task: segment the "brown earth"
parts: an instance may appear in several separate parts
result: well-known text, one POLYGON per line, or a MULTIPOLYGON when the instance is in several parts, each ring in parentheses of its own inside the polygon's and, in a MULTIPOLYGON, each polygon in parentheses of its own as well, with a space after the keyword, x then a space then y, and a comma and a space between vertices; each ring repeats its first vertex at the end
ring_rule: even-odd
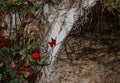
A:
POLYGON ((73 29, 64 41, 59 51, 55 61, 50 70, 50 72, 47 77, 46 75, 46 80, 45 80, 40 83, 120 83, 120 19, 114 15, 109 12, 106 11, 106 12, 101 13, 100 10, 97 10, 97 6, 93 8, 94 13, 92 12, 92 18, 91 15, 90 13, 88 16, 90 15, 89 21, 83 25, 81 25, 81 16, 80 18, 75 24, 75 26, 73 26, 73 29), (92 21, 91 22, 91 17, 92 19, 92 21))

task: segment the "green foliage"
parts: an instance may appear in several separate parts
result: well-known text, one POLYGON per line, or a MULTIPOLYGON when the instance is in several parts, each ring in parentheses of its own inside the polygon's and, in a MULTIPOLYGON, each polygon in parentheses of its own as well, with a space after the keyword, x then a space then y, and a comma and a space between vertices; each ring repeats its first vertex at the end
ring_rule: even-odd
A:
POLYGON ((9 55, 10 51, 10 49, 6 47, 2 47, 4 48, 0 49, 0 55, 5 56, 9 55))
POLYGON ((118 16, 120 19, 120 0, 115 0, 115 5, 119 7, 117 7, 118 16))
MULTIPOLYGON (((37 25, 39 25, 34 23, 37 22, 36 18, 35 20, 35 12, 41 7, 39 6, 34 4, 34 0, 0 0, 0 13, 2 12, 5 14, 11 14, 9 15, 15 14, 17 15, 16 20, 20 19, 20 21, 16 21, 16 27, 14 28, 10 27, 9 30, 14 32, 12 34, 11 31, 8 38, 4 37, 2 39, 3 40, 2 42, 0 38, 0 75, 2 75, 2 77, 0 79, 0 83, 23 83, 23 81, 28 77, 25 77, 25 73, 26 69, 31 74, 32 73, 30 69, 31 69, 31 64, 34 65, 34 70, 36 71, 40 71, 38 67, 41 67, 35 63, 41 63, 41 58, 38 58, 36 59, 32 57, 32 53, 36 52, 36 51, 40 53, 40 41, 37 40, 40 40, 39 31, 39 27, 38 29, 37 25), (21 75, 16 75, 17 72, 21 73, 19 74, 21 75), (36 27, 34 28, 35 25, 36 27), (33 22, 34 20, 35 22, 33 22), (23 69, 25 70, 22 70, 23 69)), ((42 59, 44 59, 43 56, 42 59)), ((1 18, 0 20, 1 22, 1 18)))
POLYGON ((10 0, 6 1, 4 0, 0 0, 0 6, 5 10, 3 11, 12 12, 26 12, 32 7, 34 7, 33 2, 31 2, 27 0, 10 0))
POLYGON ((115 0, 115 5, 120 5, 120 0, 115 0))
POLYGON ((120 16, 120 0, 100 0, 102 4, 103 8, 102 6, 102 10, 103 12, 107 10, 108 11, 112 13, 114 15, 120 16))
POLYGON ((44 0, 46 4, 47 3, 51 3, 53 1, 51 0, 44 0))

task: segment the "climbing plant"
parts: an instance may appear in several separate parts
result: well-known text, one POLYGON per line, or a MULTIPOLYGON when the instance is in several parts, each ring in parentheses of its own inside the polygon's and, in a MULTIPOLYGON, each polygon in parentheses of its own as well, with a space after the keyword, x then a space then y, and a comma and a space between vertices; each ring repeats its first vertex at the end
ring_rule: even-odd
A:
POLYGON ((39 2, 35 0, 0 0, 0 83, 22 83, 26 80, 28 80, 35 72, 35 76, 31 79, 36 78, 40 79, 40 74, 41 68, 45 65, 47 60, 49 57, 49 51, 48 53, 46 49, 49 44, 50 45, 51 49, 56 42, 52 37, 52 41, 47 44, 46 42, 46 47, 44 47, 44 52, 41 50, 40 50, 41 44, 41 43, 44 38, 43 34, 39 32, 43 32, 44 24, 42 21, 44 19, 40 18, 43 17, 43 5, 45 2, 46 1, 42 0, 39 2), (39 18, 37 17, 38 15, 39 17, 39 18))

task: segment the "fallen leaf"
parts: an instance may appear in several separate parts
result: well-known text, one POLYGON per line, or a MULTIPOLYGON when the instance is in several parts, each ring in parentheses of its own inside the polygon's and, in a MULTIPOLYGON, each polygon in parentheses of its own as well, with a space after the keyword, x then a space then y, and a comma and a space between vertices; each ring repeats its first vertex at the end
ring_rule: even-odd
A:
POLYGON ((24 71, 24 77, 27 78, 30 76, 30 72, 27 70, 28 71, 24 71))
POLYGON ((12 60, 11 63, 11 67, 13 70, 16 66, 15 62, 12 60))
POLYGON ((3 67, 3 63, 0 63, 0 68, 3 67))
POLYGON ((51 42, 48 42, 49 45, 52 49, 54 45, 55 47, 56 43, 56 39, 51 38, 51 42))

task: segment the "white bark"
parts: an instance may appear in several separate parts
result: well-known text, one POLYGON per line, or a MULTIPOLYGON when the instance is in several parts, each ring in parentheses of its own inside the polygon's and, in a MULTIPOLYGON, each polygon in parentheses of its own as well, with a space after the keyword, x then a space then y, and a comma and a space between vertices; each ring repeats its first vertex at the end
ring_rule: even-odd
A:
MULTIPOLYGON (((56 54, 60 47, 62 42, 69 33, 71 30, 74 23, 74 22, 79 18, 74 16, 81 15, 81 16, 85 13, 86 13, 86 17, 89 12, 86 12, 82 9, 85 8, 83 9, 88 10, 93 6, 94 6, 97 0, 82 0, 82 4, 80 8, 78 6, 80 5, 77 3, 80 3, 80 1, 75 0, 75 3, 73 5, 69 4, 71 3, 67 1, 69 0, 62 0, 64 1, 60 3, 58 7, 58 8, 62 10, 59 10, 59 11, 58 10, 52 7, 53 10, 55 10, 51 12, 55 12, 55 14, 51 14, 52 15, 48 16, 48 20, 51 25, 52 25, 50 34, 48 40, 49 42, 52 36, 52 38, 56 38, 56 42, 57 44, 54 48, 52 54, 51 60, 51 64, 53 63, 56 56, 56 54)), ((48 5, 49 4, 45 5, 45 14, 49 12, 50 13, 49 8, 48 10, 48 5)), ((84 18, 87 19, 87 17, 84 18)))
MULTIPOLYGON (((87 12, 86 12, 82 9, 85 8, 83 9, 88 10, 97 3, 95 2, 99 0, 74 0, 74 4, 71 5, 71 3, 67 1, 70 1, 68 0, 64 0, 56 7, 50 7, 52 8, 52 12, 48 7, 48 5, 44 6, 47 7, 44 9, 47 9, 47 12, 44 12, 45 15, 48 15, 49 13, 48 19, 50 26, 51 24, 51 29, 47 37, 49 42, 50 41, 52 36, 52 38, 56 38, 56 41, 57 45, 52 49, 53 48, 49 48, 49 50, 53 50, 52 52, 51 61, 52 61, 50 66, 44 68, 43 71, 44 72, 46 73, 42 75, 41 82, 41 83, 45 82, 43 83, 47 83, 50 81, 48 80, 53 80, 53 76, 55 75, 52 75, 53 66, 52 63, 53 65, 55 58, 58 56, 56 56, 59 49, 61 45, 62 41, 64 41, 64 40, 71 30, 73 25, 78 18, 78 16, 75 18, 76 15, 78 15, 82 16, 83 14, 87 15, 89 13, 87 12), (46 82, 43 80, 47 80, 46 82), (82 5, 81 3, 82 1, 82 5)), ((86 19, 88 18, 86 17, 85 17, 86 19)))

